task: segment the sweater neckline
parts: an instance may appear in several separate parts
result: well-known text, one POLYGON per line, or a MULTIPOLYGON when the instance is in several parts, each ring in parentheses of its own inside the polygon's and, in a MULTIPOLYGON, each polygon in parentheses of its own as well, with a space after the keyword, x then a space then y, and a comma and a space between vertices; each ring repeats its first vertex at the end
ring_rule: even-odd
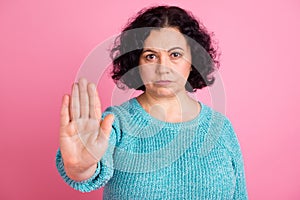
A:
POLYGON ((201 108, 199 113, 198 113, 196 117, 188 121, 178 122, 168 122, 160 120, 152 116, 147 112, 145 110, 138 101, 136 97, 135 97, 130 100, 130 101, 133 106, 138 110, 141 116, 142 117, 158 124, 163 125, 169 127, 187 126, 192 125, 199 124, 199 122, 201 122, 204 115, 204 113, 206 109, 205 105, 202 102, 198 101, 198 104, 199 102, 201 108))

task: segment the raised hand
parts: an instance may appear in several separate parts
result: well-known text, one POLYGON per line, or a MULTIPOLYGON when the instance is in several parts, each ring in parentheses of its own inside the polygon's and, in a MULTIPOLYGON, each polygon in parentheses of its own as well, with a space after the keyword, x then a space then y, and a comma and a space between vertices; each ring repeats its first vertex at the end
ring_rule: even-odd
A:
POLYGON ((108 147, 109 136, 112 128, 113 119, 113 115, 109 114, 101 121, 101 105, 95 84, 91 83, 88 83, 86 79, 81 78, 78 83, 73 84, 71 97, 68 95, 64 95, 61 109, 60 134, 60 149, 62 156, 66 173, 72 179, 79 181, 87 179, 93 175, 97 166, 97 162, 101 159, 108 147))

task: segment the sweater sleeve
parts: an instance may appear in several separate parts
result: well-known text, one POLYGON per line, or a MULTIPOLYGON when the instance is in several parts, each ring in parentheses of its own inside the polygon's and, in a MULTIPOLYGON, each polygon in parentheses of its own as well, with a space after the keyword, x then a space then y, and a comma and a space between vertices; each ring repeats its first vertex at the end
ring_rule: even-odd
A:
POLYGON ((236 134, 230 121, 227 119, 225 122, 225 128, 227 131, 227 140, 229 149, 232 159, 232 164, 233 166, 236 179, 235 184, 235 188, 233 200, 247 200, 248 198, 247 190, 246 185, 246 181, 244 167, 244 163, 240 145, 236 134))
MULTIPOLYGON (((86 180, 81 181, 77 181, 73 180, 67 176, 64 167, 63 161, 60 150, 59 148, 56 155, 56 166, 58 171, 60 175, 67 184, 74 189, 83 192, 88 192, 99 189, 100 188, 104 186, 110 179, 113 175, 114 170, 113 165, 113 154, 115 147, 117 134, 117 130, 115 126, 115 122, 114 122, 111 134, 110 135, 108 148, 105 153, 101 160, 97 163, 97 168, 93 176, 86 180)), ((107 115, 109 113, 104 113, 103 116, 107 115)))

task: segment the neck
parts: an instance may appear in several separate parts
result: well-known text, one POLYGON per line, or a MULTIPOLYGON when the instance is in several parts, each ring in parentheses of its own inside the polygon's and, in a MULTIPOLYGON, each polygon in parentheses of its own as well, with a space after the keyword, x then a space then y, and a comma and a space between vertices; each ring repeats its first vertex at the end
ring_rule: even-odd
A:
POLYGON ((177 122, 188 121, 194 118, 199 114, 200 110, 200 106, 198 102, 193 99, 184 91, 173 96, 163 97, 157 97, 150 94, 146 92, 140 95, 137 99, 141 105, 150 115, 163 121, 173 122, 177 122))

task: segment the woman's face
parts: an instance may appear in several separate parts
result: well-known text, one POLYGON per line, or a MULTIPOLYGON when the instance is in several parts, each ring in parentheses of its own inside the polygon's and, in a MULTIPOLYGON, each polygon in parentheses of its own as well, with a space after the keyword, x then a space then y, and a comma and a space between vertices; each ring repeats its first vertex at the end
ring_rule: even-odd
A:
POLYGON ((169 27, 167 28, 162 28, 158 30, 152 30, 149 35, 144 42, 143 51, 139 59, 139 69, 140 75, 144 84, 146 88, 146 93, 150 93, 156 96, 164 97, 169 96, 173 96, 183 91, 185 92, 185 85, 188 77, 191 70, 191 55, 190 48, 184 36, 180 33, 178 29, 169 27))

